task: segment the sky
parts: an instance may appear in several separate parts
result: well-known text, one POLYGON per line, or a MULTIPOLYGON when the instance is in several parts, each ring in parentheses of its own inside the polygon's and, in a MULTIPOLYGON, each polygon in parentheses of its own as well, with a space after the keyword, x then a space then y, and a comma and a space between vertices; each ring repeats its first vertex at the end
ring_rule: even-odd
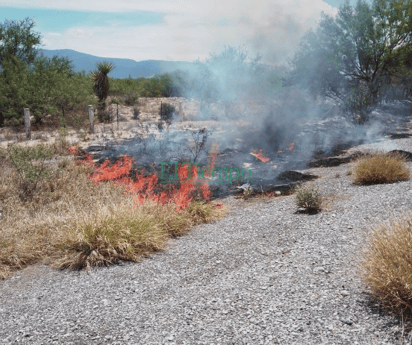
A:
POLYGON ((29 17, 36 23, 32 31, 41 33, 43 49, 70 49, 97 56, 115 58, 125 58, 139 61, 152 59, 157 60, 186 61, 205 60, 212 53, 219 54, 225 46, 244 47, 252 57, 258 54, 262 55, 262 62, 274 65, 279 65, 286 62, 298 48, 300 39, 308 29, 315 28, 320 19, 321 11, 334 16, 344 0, 157 0, 25 0, 0 0, 0 23, 4 23, 5 19, 19 21, 29 17))

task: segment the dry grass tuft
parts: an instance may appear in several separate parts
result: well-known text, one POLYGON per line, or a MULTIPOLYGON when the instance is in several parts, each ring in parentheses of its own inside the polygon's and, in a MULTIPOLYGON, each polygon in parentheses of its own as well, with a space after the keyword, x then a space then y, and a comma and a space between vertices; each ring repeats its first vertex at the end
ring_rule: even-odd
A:
POLYGON ((121 260, 128 261, 137 261, 141 258, 164 248, 169 238, 179 236, 187 232, 191 226, 200 223, 209 222, 217 219, 224 215, 225 211, 215 212, 212 204, 204 204, 194 203, 181 213, 176 213, 174 204, 158 205, 149 201, 142 206, 136 207, 133 198, 127 198, 124 203, 113 208, 107 208, 96 213, 76 220, 73 224, 67 225, 56 240, 56 248, 60 250, 58 257, 53 260, 52 266, 61 269, 67 268, 74 269, 88 268, 116 263, 121 260), (62 256, 62 252, 67 253, 62 256))
POLYGON ((7 159, 0 157, 4 164, 0 165, 0 280, 27 266, 39 262, 46 262, 54 267, 76 269, 105 265, 123 260, 135 261, 144 256, 164 248, 168 238, 184 234, 192 225, 217 219, 225 215, 226 209, 215 209, 212 204, 193 203, 189 208, 178 214, 175 210, 175 205, 169 204, 162 206, 149 203, 136 207, 132 196, 126 196, 125 190, 110 183, 95 184, 87 178, 91 168, 83 164, 77 166, 74 161, 68 159, 49 165, 52 172, 50 178, 38 182, 30 198, 22 198, 21 179, 7 159))
POLYGON ((383 307, 398 316, 404 315, 412 315, 412 224, 412 218, 408 217, 391 223, 391 225, 381 224, 376 228, 372 229, 369 236, 369 245, 363 253, 359 261, 361 277, 369 288, 373 297, 380 301, 383 307))
POLYGON ((410 170, 405 166, 406 160, 402 155, 394 154, 377 153, 372 155, 367 154, 356 161, 356 166, 353 170, 353 180, 355 184, 360 184, 364 185, 373 184, 391 183, 408 180, 410 177, 410 170))

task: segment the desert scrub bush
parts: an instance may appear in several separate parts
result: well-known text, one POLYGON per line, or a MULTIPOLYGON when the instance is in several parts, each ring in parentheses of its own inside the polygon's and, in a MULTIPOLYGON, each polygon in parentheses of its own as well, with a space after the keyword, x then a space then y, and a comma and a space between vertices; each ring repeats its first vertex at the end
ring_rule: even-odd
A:
POLYGON ((138 94, 134 92, 128 92, 123 96, 123 100, 126 105, 131 106, 138 104, 139 104, 138 99, 138 94))
POLYGON ((353 170, 353 180, 355 184, 374 184, 391 183, 408 180, 410 177, 410 170, 405 166, 406 160, 401 154, 392 154, 378 153, 370 156, 366 156, 356 161, 356 166, 353 170))
POLYGON ((51 172, 49 168, 45 166, 45 160, 51 158, 53 154, 52 150, 48 149, 42 145, 38 145, 35 147, 21 147, 11 144, 9 144, 2 154, 8 158, 17 172, 20 179, 20 188, 21 190, 20 197, 24 200, 31 198, 36 191, 38 183, 42 180, 49 178, 51 172))
POLYGON ((307 213, 315 213, 321 211, 321 198, 319 190, 314 188, 304 187, 300 187, 296 189, 297 196, 296 194, 296 204, 299 208, 303 208, 307 213))
POLYGON ((370 90, 366 85, 363 85, 358 87, 353 88, 346 97, 344 101, 344 109, 351 114, 352 120, 359 124, 363 124, 369 120, 369 115, 371 111, 371 106, 373 103, 373 96, 370 90))
POLYGON ((133 110, 133 119, 135 120, 139 119, 140 111, 137 107, 134 107, 133 110))
POLYGON ((366 249, 362 252, 358 263, 360 267, 360 276, 370 291, 373 298, 380 302, 383 307, 389 311, 400 316, 399 313, 407 312, 410 316, 412 312, 412 217, 393 221, 390 225, 382 224, 375 228, 371 229, 369 236, 369 244, 366 249))
POLYGON ((175 113, 175 109, 171 104, 167 103, 161 103, 161 112, 160 110, 161 119, 170 125, 173 119, 173 117, 175 113))

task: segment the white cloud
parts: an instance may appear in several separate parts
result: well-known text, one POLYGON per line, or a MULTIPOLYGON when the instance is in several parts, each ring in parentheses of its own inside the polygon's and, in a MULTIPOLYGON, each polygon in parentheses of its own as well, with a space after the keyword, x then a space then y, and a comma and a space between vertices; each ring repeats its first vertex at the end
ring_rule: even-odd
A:
POLYGON ((130 58, 137 60, 154 59, 191 61, 198 58, 203 59, 209 56, 210 51, 218 52, 222 50, 224 45, 238 46, 244 45, 253 53, 260 52, 268 63, 283 63, 296 49, 303 34, 310 28, 314 28, 319 20, 321 11, 334 15, 337 10, 321 0, 260 0, 256 1, 246 0, 143 0, 139 1, 125 0, 114 1, 74 0, 13 0, 13 6, 36 8, 113 12, 113 24, 109 26, 73 27, 63 32, 62 37, 57 37, 50 33, 42 33, 44 37, 43 43, 47 43, 46 49, 72 49, 97 56, 130 58), (121 22, 116 24, 116 12, 143 11, 141 10, 161 12, 165 14, 163 23, 154 25, 134 26, 122 26, 121 22))

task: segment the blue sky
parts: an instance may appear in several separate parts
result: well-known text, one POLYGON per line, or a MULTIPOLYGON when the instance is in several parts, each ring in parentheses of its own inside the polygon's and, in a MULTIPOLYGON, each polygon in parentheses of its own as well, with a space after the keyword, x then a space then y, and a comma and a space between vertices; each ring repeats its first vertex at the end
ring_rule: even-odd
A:
POLYGON ((22 20, 29 16, 36 24, 33 30, 41 34, 44 49, 71 49, 98 56, 118 58, 128 58, 138 61, 150 59, 184 61, 190 61, 207 58, 211 52, 220 52, 225 45, 243 46, 253 54, 261 53, 265 62, 275 64, 284 62, 297 48, 301 37, 307 29, 315 27, 322 11, 333 15, 343 0, 218 0, 119 0, 115 1, 103 0, 0 0, 0 22, 7 20, 22 20))

